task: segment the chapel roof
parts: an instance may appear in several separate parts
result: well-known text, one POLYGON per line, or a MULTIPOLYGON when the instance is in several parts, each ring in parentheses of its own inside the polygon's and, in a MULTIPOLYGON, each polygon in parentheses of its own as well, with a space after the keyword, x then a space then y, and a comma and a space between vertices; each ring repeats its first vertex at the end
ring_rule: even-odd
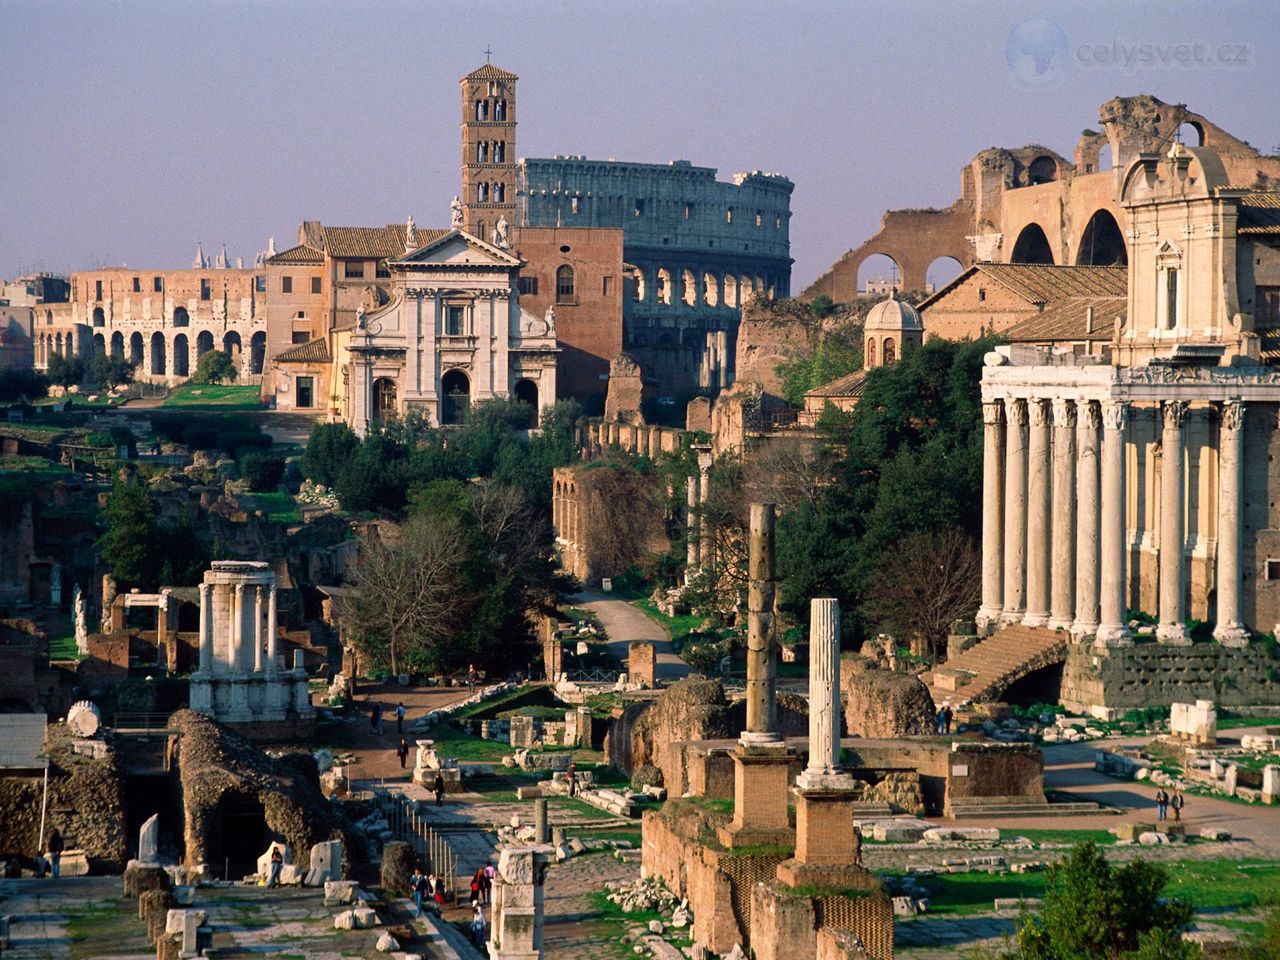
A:
POLYGON ((1127 322, 1128 296, 1076 297, 1058 301, 1046 307, 1043 311, 1017 323, 1002 332, 1001 336, 1012 342, 1070 342, 1074 341, 1109 342, 1113 337, 1116 317, 1120 319, 1122 325, 1127 322), (1089 309, 1093 310, 1092 329, 1089 323, 1089 309))
POLYGON ((276 355, 274 359, 278 362, 329 362, 330 356, 326 338, 321 337, 289 348, 276 355))

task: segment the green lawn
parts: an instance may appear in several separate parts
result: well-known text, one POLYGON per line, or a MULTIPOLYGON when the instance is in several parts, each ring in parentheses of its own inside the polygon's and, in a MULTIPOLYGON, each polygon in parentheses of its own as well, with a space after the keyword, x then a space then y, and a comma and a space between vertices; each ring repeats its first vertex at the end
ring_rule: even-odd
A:
POLYGON ((257 508, 265 512, 269 521, 290 524, 302 523, 300 507, 292 495, 282 492, 272 492, 270 493, 254 493, 250 495, 257 508))
POLYGON ((170 393, 161 406, 165 408, 215 408, 219 410, 256 410, 262 408, 259 386, 251 385, 207 385, 185 384, 170 393))
POLYGON ((1037 844, 1050 843, 1072 844, 1085 840, 1092 840, 1099 846, 1116 844, 1117 837, 1105 830, 1037 829, 1009 829, 1001 828, 1000 834, 1002 842, 1018 837, 1023 837, 1037 844))
POLYGON ((514 752, 509 743, 499 740, 487 740, 467 733, 447 723, 441 723, 430 727, 423 738, 435 740, 436 749, 448 757, 477 762, 500 762, 503 756, 514 752))
POLYGON ((77 647, 75 635, 71 635, 57 638, 49 638, 49 654, 50 660, 70 660, 79 659, 80 655, 77 647))
POLYGON ((704 617, 687 614, 672 617, 665 614, 659 610, 652 600, 643 597, 630 603, 665 628, 670 639, 674 640, 700 628, 704 617))

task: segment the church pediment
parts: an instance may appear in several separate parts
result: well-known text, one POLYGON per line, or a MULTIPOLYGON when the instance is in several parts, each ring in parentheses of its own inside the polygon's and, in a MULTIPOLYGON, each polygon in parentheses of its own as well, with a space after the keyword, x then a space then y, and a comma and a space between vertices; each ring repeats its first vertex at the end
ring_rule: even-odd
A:
POLYGON ((500 268, 518 268, 521 264, 520 259, 503 250, 462 231, 455 229, 426 245, 394 261, 395 266, 408 270, 442 266, 486 266, 500 268))

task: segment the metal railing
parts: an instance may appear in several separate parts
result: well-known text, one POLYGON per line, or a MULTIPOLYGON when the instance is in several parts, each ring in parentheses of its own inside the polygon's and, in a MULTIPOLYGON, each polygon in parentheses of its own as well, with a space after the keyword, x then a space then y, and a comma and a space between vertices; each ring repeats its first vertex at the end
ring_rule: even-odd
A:
POLYGON ((569 671, 566 674, 570 681, 577 683, 616 683, 620 675, 618 671, 610 671, 598 669, 589 670, 569 671))
POLYGON ((172 714, 159 712, 116 712, 112 728, 117 732, 163 732, 168 729, 172 714))
POLYGON ((447 896, 455 905, 459 902, 458 859, 448 842, 428 824, 426 818, 419 811, 420 802, 382 787, 374 787, 373 792, 378 802, 380 810, 397 839, 410 843, 417 857, 424 862, 426 873, 434 872, 444 886, 447 896))

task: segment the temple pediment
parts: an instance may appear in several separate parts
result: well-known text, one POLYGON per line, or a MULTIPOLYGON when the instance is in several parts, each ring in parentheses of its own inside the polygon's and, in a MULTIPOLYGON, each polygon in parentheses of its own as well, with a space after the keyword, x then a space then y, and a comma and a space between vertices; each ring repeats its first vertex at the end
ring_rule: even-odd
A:
POLYGON ((508 269, 521 266, 522 261, 508 252, 463 231, 455 229, 393 262, 395 267, 408 271, 437 267, 476 266, 508 269))

